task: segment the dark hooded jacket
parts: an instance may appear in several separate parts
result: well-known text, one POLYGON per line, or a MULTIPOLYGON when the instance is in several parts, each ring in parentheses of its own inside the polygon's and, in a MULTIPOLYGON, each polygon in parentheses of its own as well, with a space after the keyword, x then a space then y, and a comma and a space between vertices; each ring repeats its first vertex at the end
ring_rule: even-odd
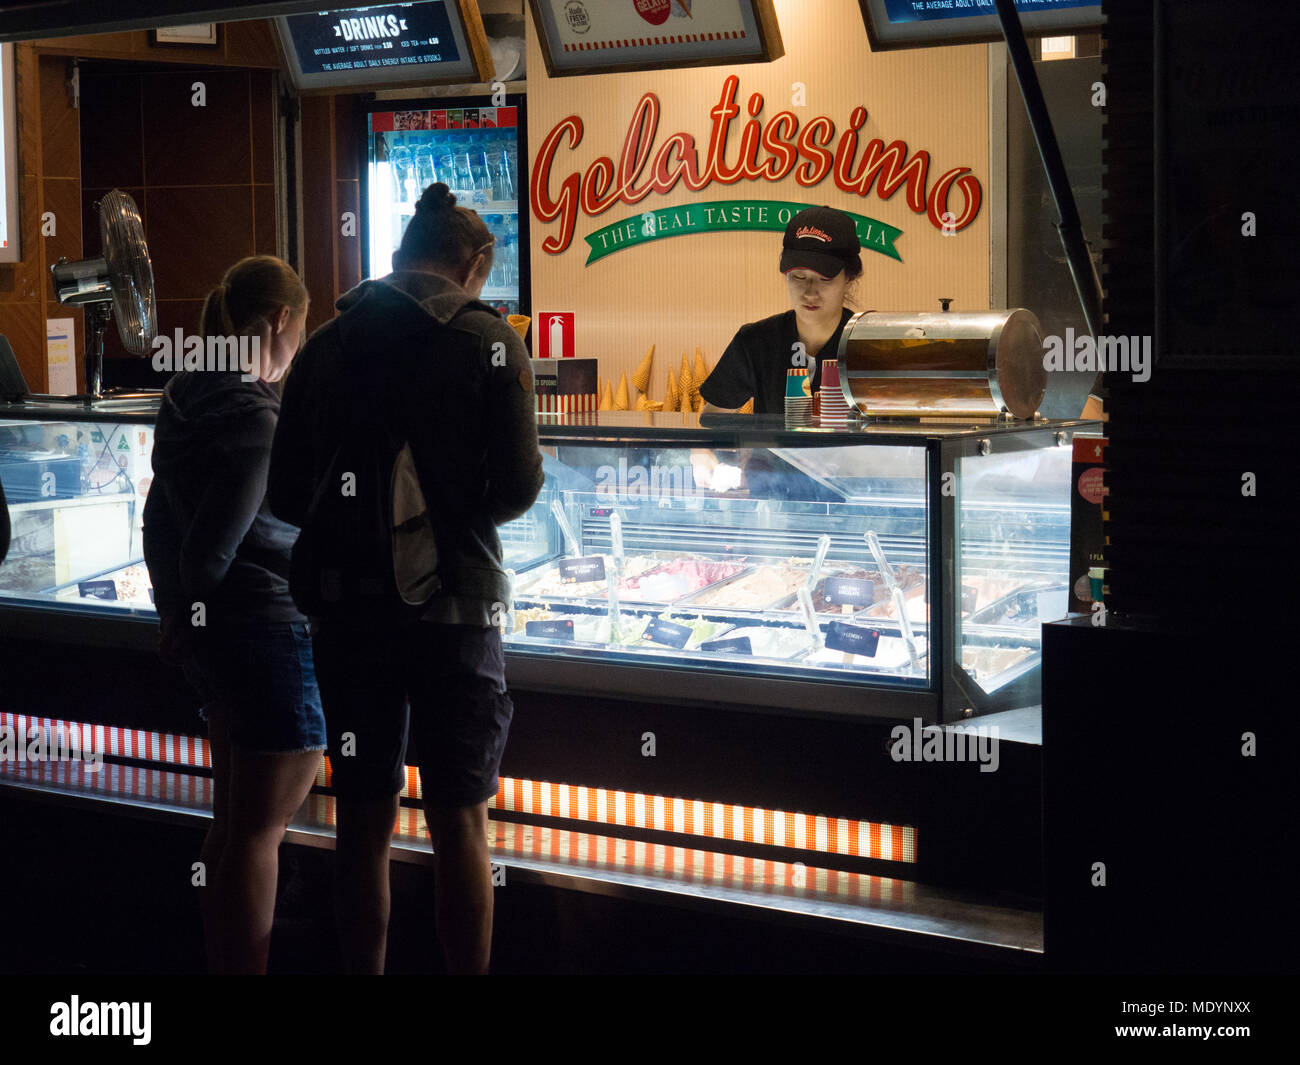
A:
POLYGON ((144 513, 144 553, 155 591, 155 602, 162 620, 191 614, 195 603, 204 603, 207 626, 223 628, 251 624, 305 621, 288 592, 289 555, 299 530, 272 516, 266 501, 266 479, 279 405, 276 389, 260 381, 243 382, 238 373, 177 373, 167 384, 157 420, 152 462, 154 474, 144 513))
POLYGON ((340 315, 313 333, 287 377, 271 462, 268 497, 275 515, 299 526, 344 433, 365 432, 365 422, 380 419, 409 441, 434 526, 442 587, 423 616, 428 621, 489 626, 497 623, 510 595, 497 527, 525 513, 537 499, 543 480, 528 352, 515 331, 491 308, 439 275, 400 270, 381 279, 364 282, 337 301, 340 315))

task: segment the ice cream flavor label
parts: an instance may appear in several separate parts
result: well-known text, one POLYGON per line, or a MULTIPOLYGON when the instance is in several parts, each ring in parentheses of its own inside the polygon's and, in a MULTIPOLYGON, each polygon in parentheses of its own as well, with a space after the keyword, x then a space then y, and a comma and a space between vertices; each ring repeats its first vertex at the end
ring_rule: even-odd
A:
POLYGON ((641 638, 646 641, 658 643, 678 649, 684 648, 691 636, 693 631, 690 627, 669 622, 654 618, 647 626, 641 638))
POLYGON ((832 606, 850 605, 855 606, 871 606, 874 601, 874 586, 873 581, 847 578, 828 578, 825 584, 824 592, 826 603, 832 606))
POLYGON ((603 556, 590 556, 571 560, 561 560, 559 564, 559 575, 561 584, 571 584, 602 580, 606 578, 605 564, 603 556))
POLYGON ((536 638, 574 640, 574 628, 572 618, 564 620, 551 620, 529 621, 525 623, 525 636, 536 638))
POLYGON ((750 638, 746 637, 708 641, 701 643, 700 649, 706 652, 729 653, 736 654, 753 655, 753 651, 750 638))
POLYGON ((877 630, 866 629, 834 621, 828 625, 825 638, 825 648, 832 650, 869 657, 875 656, 881 633, 877 630))
POLYGON ((94 581, 79 582, 78 587, 80 597, 114 601, 118 599, 116 585, 113 580, 100 580, 94 581))

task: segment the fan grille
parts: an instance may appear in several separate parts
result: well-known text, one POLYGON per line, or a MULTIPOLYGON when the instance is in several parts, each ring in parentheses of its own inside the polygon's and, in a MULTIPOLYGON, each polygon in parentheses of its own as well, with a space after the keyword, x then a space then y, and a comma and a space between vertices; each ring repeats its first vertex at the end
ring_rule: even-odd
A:
POLYGON ((113 295, 113 307, 120 337, 125 348, 134 355, 149 354, 157 329, 153 272, 138 208, 131 196, 115 188, 100 203, 100 230, 105 259, 108 264, 113 295))

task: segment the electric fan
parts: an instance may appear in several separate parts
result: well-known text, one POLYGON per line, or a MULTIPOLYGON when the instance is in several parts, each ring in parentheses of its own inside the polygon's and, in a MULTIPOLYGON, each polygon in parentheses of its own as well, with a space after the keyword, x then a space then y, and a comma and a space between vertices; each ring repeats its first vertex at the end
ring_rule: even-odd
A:
MULTIPOLYGON (((62 257, 51 267, 56 296, 60 303, 86 309, 85 348, 86 395, 69 398, 91 402, 104 398, 102 387, 104 332, 115 312, 119 334, 125 348, 134 355, 149 355, 157 330, 153 272, 139 211, 131 196, 115 188, 98 203, 98 211, 103 257, 71 262, 62 257)), ((115 390, 109 396, 115 399, 143 398, 147 393, 125 393, 115 390)))

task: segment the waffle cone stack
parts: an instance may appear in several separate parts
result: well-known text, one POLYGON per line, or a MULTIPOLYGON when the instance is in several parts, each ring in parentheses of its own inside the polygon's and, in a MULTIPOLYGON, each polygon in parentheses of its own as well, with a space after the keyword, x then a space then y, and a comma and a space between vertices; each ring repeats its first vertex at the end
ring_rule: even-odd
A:
POLYGON ((679 409, 680 403, 680 393, 678 383, 671 365, 668 371, 668 378, 666 396, 664 403, 664 410, 669 411, 675 411, 679 409))
POLYGON ((614 401, 614 410, 629 410, 630 406, 628 384, 626 372, 624 371, 621 375, 617 392, 614 401))
POLYGON ((683 401, 681 410, 686 411, 692 410, 697 387, 691 367, 689 358, 684 352, 682 359, 679 375, 679 388, 681 392, 683 401))
POLYGON ((609 411, 614 409, 614 399, 610 383, 606 380, 598 408, 599 411, 609 411))
POLYGON ((697 392, 709 375, 709 370, 703 357, 701 349, 697 346, 695 356, 694 370, 695 388, 697 392))
POLYGON ((650 376, 655 348, 653 343, 634 373, 632 381, 633 385, 638 392, 645 394, 649 391, 650 376))

